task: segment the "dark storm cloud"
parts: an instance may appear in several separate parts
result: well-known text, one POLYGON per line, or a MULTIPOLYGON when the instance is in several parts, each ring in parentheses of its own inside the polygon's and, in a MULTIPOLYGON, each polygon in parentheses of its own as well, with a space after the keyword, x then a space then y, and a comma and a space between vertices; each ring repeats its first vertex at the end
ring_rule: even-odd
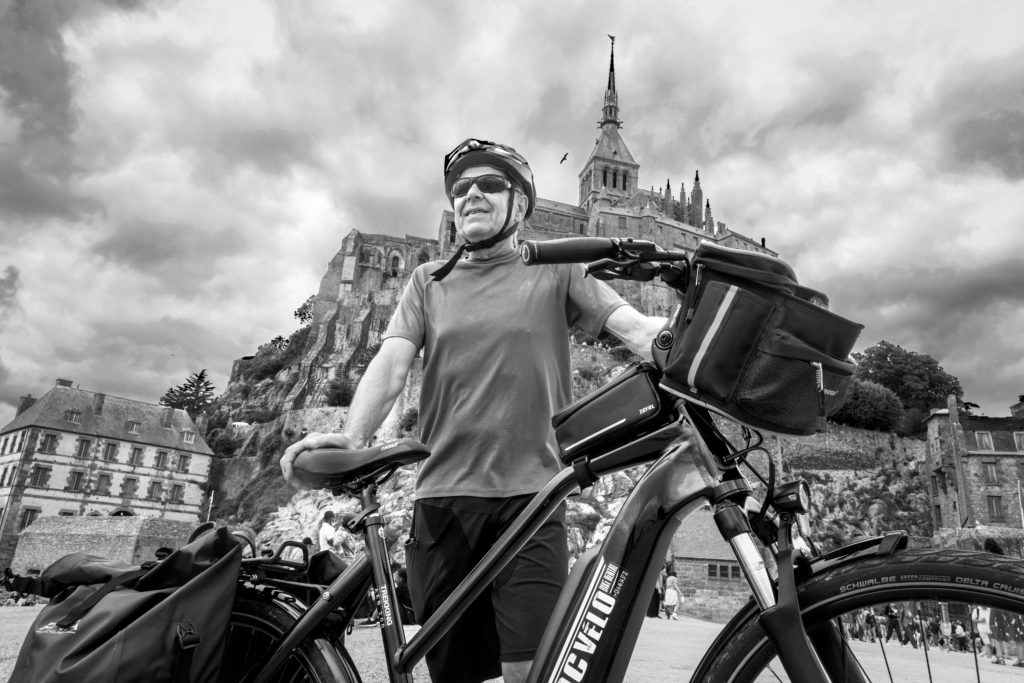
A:
POLYGON ((1003 59, 963 64, 955 77, 946 82, 936 94, 933 103, 921 113, 922 123, 937 121, 941 135, 945 164, 950 170, 969 172, 981 166, 994 170, 1011 180, 1024 179, 1024 85, 1024 50, 1019 50, 1003 59))
POLYGON ((109 237, 97 243, 92 249, 93 254, 158 279, 168 290, 187 297, 195 294, 204 283, 215 274, 214 269, 217 259, 242 251, 245 243, 242 233, 235 228, 214 230, 193 225, 137 220, 119 224, 109 237))

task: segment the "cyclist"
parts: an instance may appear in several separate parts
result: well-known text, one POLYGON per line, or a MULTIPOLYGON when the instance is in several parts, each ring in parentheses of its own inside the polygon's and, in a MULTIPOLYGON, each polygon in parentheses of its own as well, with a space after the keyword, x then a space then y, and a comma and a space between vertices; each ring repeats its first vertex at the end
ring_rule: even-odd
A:
MULTIPOLYGON (((469 138, 444 157, 444 185, 462 244, 447 263, 423 264, 414 271, 387 329, 378 352, 359 383, 342 434, 310 435, 286 449, 281 461, 282 472, 294 485, 291 463, 298 451, 320 447, 355 448, 369 443, 403 389, 414 358, 423 350, 423 374, 419 412, 420 438, 432 449, 432 456, 420 465, 417 477, 413 526, 406 553, 413 604, 420 624, 434 612, 534 495, 561 467, 549 416, 572 400, 568 331, 572 324, 594 336, 607 329, 638 355, 650 358, 650 343, 666 321, 642 315, 578 264, 525 267, 516 250, 516 231, 535 209, 537 195, 529 163, 510 146, 469 138)), ((545 626, 566 577, 568 561, 563 509, 555 514, 462 618, 426 657, 433 681, 479 681, 503 675, 506 682, 524 681, 545 626)))

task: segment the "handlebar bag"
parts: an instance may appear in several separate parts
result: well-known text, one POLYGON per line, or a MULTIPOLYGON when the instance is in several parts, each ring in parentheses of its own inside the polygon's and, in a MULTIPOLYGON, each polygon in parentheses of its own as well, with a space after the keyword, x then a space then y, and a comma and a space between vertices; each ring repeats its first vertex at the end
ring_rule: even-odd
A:
POLYGON ((157 561, 137 566, 80 553, 64 556, 45 569, 38 579, 14 577, 13 588, 53 598, 36 617, 22 645, 10 681, 14 683, 148 682, 214 682, 218 679, 242 554, 239 542, 225 527, 218 527, 157 561))
POLYGON ((564 464, 570 464, 579 457, 601 454, 640 436, 663 424, 666 408, 657 388, 659 372, 653 364, 638 361, 630 365, 608 383, 588 395, 558 411, 551 419, 561 452, 561 459, 564 464))
POLYGON ((769 255, 702 243, 694 253, 684 302, 673 312, 668 327, 673 337, 660 387, 673 394, 754 428, 782 434, 804 436, 825 430, 825 419, 843 405, 855 366, 846 360, 863 327, 827 310, 828 297, 799 283, 790 265, 769 255))

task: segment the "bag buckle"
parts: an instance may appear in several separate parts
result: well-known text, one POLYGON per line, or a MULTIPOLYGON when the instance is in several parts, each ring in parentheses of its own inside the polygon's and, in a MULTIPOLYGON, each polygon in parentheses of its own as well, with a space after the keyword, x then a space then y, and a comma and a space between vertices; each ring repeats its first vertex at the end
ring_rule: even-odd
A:
POLYGON ((200 643, 200 637, 194 625, 190 622, 176 624, 177 639, 182 650, 188 650, 197 647, 200 643))

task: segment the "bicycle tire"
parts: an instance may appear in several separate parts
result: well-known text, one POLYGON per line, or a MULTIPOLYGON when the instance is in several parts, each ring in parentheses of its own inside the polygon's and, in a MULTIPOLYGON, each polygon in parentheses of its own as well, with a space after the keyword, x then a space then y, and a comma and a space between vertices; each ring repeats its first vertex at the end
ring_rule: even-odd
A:
MULTIPOLYGON (((296 619, 293 613, 279 604, 267 598, 239 595, 234 602, 219 680, 222 683, 237 683, 260 658, 268 653, 296 619)), ((340 644, 315 632, 295 649, 273 678, 274 683, 361 683, 361 679, 347 650, 340 644)))
MULTIPOLYGON (((905 602, 924 607, 945 602, 947 613, 961 605, 976 605, 1024 614, 1024 560, 978 552, 945 549, 941 550, 904 550, 889 555, 860 558, 821 571, 798 583, 798 597, 805 628, 813 641, 830 629, 833 639, 837 633, 836 625, 841 616, 867 607, 905 602)), ((696 669, 691 680, 718 683, 750 683, 756 681, 787 681, 786 675, 775 656, 774 648, 759 623, 757 610, 751 603, 733 618, 720 633, 696 669)), ((895 680, 904 683, 921 680, 1008 680, 1001 674, 1020 675, 1020 670, 1005 666, 999 667, 978 655, 966 661, 933 662, 937 650, 920 645, 910 652, 918 662, 910 676, 904 671, 903 653, 911 643, 899 644, 899 637, 887 646, 879 639, 881 655, 860 646, 869 644, 866 640, 855 647, 851 638, 842 639, 843 654, 852 657, 846 665, 856 672, 850 676, 857 680, 895 680), (955 666, 970 667, 970 677, 950 678, 949 671, 932 671, 936 666, 955 666), (880 659, 888 671, 880 676, 872 674, 880 659), (892 661, 894 653, 900 653, 900 661, 892 661)), ((837 683, 847 677, 830 672, 837 683)))

